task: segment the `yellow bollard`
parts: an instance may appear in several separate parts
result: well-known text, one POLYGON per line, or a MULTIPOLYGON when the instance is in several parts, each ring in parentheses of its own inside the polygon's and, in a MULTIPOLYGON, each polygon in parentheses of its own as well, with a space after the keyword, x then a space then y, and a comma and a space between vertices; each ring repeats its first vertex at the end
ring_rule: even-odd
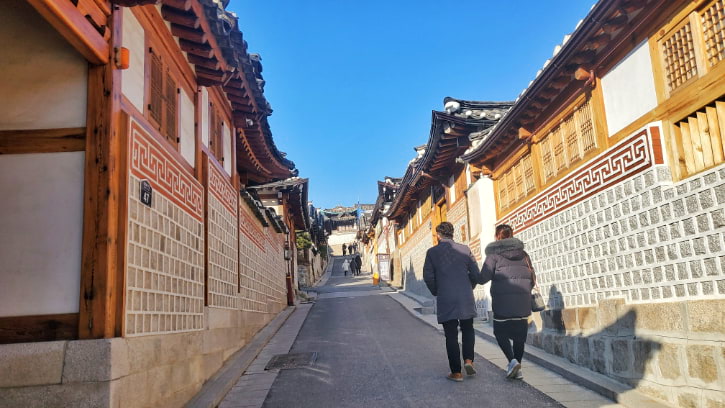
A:
POLYGON ((379 284, 379 275, 376 271, 373 275, 373 285, 376 286, 379 284))

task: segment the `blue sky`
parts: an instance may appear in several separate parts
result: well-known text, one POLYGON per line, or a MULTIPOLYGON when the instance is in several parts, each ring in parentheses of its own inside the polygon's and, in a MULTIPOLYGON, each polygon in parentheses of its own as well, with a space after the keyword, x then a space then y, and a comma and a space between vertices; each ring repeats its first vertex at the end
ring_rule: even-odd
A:
POLYGON ((339 0, 232 0, 227 8, 238 13, 240 27, 249 45, 249 53, 261 53, 266 96, 275 111, 269 119, 276 145, 296 164, 301 176, 310 179, 310 198, 318 208, 330 208, 339 204, 374 203, 377 195, 376 181, 388 176, 401 177, 414 154, 412 147, 426 143, 430 127, 431 110, 443 110, 443 98, 447 96, 470 100, 505 101, 514 99, 528 84, 565 35, 573 31, 578 21, 586 16, 595 0, 528 0, 512 1, 462 0, 451 2, 420 0, 359 1, 339 0))

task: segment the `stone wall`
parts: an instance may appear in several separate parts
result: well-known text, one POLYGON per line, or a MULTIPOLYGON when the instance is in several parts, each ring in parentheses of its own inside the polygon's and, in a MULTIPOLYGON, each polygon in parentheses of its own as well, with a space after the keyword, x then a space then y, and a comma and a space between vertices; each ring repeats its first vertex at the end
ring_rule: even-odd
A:
POLYGON ((674 184, 669 169, 658 154, 659 136, 658 127, 653 125, 606 151, 579 170, 535 197, 500 221, 514 225, 516 236, 524 241, 531 257, 548 310, 535 318, 536 332, 530 335, 530 342, 552 353, 636 387, 648 394, 678 406, 707 407, 725 403, 724 305, 725 283, 725 166, 716 167, 674 184))
POLYGON ((430 218, 427 218, 415 232, 407 240, 400 248, 400 255, 402 266, 404 290, 410 292, 415 295, 433 299, 423 280, 423 268, 426 252, 429 248, 433 246, 433 241, 430 218))

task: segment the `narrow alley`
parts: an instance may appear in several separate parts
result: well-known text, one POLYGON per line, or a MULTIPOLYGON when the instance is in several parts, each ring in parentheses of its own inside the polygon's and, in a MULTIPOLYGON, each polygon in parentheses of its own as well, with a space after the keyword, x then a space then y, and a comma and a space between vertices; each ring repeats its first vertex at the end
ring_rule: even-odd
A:
MULTIPOLYGON (((371 275, 364 272, 359 276, 344 276, 342 269, 343 257, 334 257, 330 273, 315 290, 317 297, 297 335, 284 329, 291 324, 301 324, 291 317, 270 343, 279 344, 285 336, 292 346, 288 353, 317 353, 316 361, 310 365, 292 369, 264 370, 271 353, 263 352, 220 404, 220 408, 245 407, 437 407, 458 405, 462 406, 495 407, 506 406, 557 407, 562 405, 524 381, 504 379, 504 371, 477 353, 475 365, 478 373, 461 383, 446 381, 447 363, 442 332, 416 317, 391 295, 399 295, 389 288, 373 286, 371 275)), ((564 406, 617 406, 603 398, 582 390, 579 400, 564 406)), ((579 388, 550 373, 542 383, 571 391, 579 388)), ((477 349, 490 349, 493 345, 478 337, 477 349)), ((543 376, 532 371, 532 377, 543 376)))

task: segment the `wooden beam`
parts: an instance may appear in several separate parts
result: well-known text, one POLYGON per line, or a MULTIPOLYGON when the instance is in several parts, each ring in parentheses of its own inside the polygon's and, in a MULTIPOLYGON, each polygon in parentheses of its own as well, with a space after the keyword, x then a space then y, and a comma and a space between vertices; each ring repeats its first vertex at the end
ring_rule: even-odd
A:
POLYGON ((179 44, 181 49, 189 54, 192 54, 204 58, 211 58, 213 55, 213 51, 208 44, 201 44, 197 43, 187 40, 183 39, 179 39, 179 44))
POLYGON ((531 138, 533 134, 532 133, 532 132, 527 129, 523 127, 520 127, 518 130, 518 138, 522 140, 527 140, 531 138))
MULTIPOLYGON (((119 287, 119 264, 118 260, 119 238, 119 217, 126 218, 120 215, 120 201, 126 199, 122 194, 121 184, 126 171, 122 167, 123 157, 126 147, 122 142, 126 138, 120 135, 120 92, 116 84, 120 83, 120 71, 108 64, 101 66, 90 66, 88 76, 88 99, 85 170, 84 175, 84 208, 79 327, 79 338, 84 339, 115 337, 121 324, 116 316, 121 305, 123 286, 119 287)), ((113 42, 118 43, 120 38, 121 20, 122 13, 114 13, 111 25, 113 42)))
POLYGON ((28 0, 28 2, 40 14, 80 53, 90 62, 94 64, 104 64, 108 63, 110 56, 110 48, 108 43, 74 5, 71 1, 65 0, 28 0))
POLYGON ((70 313, 68 314, 40 315, 28 316, 0 317, 0 344, 47 341, 70 340, 78 339, 78 327, 79 313, 70 313))
POLYGON ((173 8, 185 11, 189 11, 191 8, 191 1, 189 0, 162 0, 162 4, 166 6, 173 7, 173 8))
POLYGON ((169 6, 163 5, 161 8, 161 13, 163 18, 167 21, 173 24, 177 24, 189 28, 194 29, 198 29, 200 26, 200 21, 198 17, 192 12, 185 12, 169 6))
POLYGON ((78 128, 43 129, 21 130, 4 130, 0 131, 0 154, 18 154, 31 153, 64 152, 81 151, 85 150, 85 141, 86 127, 78 128))
POLYGON ((203 67, 215 71, 219 70, 220 66, 219 62, 215 59, 210 59, 197 56, 193 54, 188 54, 187 56, 188 62, 195 65, 198 67, 203 67))
POLYGON ((175 36, 195 43, 204 44, 208 43, 208 38, 207 34, 202 31, 190 29, 182 25, 171 23, 171 33, 175 36))

